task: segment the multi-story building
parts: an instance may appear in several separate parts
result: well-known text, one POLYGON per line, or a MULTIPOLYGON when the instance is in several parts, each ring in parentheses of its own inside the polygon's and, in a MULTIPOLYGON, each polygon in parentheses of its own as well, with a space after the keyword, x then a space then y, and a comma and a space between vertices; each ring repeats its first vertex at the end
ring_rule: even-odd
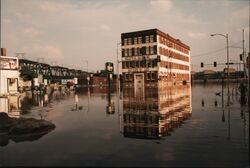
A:
POLYGON ((123 33, 121 34, 122 54, 122 63, 123 87, 147 87, 159 87, 183 84, 189 83, 191 78, 190 57, 190 47, 185 44, 178 39, 176 39, 165 33, 157 29, 149 29, 151 30, 135 31, 136 32, 123 33))

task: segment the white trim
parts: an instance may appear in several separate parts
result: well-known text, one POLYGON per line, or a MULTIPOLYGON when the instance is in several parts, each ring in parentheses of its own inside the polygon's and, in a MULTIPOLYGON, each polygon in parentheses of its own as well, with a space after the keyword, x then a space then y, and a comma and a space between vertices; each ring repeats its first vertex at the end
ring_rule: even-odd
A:
POLYGON ((161 62, 162 61, 166 61, 179 64, 189 66, 190 68, 190 62, 188 62, 177 59, 162 55, 160 55, 161 62))
POLYGON ((190 71, 184 70, 174 69, 170 68, 172 69, 168 68, 160 67, 159 70, 159 74, 161 74, 161 72, 170 73, 170 72, 173 73, 186 74, 190 74, 190 71))

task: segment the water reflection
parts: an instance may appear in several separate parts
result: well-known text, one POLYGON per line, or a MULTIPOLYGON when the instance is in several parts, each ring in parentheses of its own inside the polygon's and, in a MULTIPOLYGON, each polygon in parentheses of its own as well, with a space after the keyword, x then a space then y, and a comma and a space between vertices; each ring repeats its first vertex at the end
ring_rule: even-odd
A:
POLYGON ((179 127, 186 119, 190 118, 192 112, 191 103, 191 88, 187 84, 182 86, 174 86, 162 89, 156 88, 123 88, 123 128, 122 132, 125 137, 135 138, 152 139, 160 139, 171 134, 175 130, 173 129, 179 127))
POLYGON ((48 122, 47 115, 48 109, 45 110, 44 107, 49 105, 49 95, 47 94, 40 95, 29 92, 27 92, 21 95, 17 96, 0 97, 0 115, 1 113, 0 120, 0 146, 4 146, 8 145, 10 140, 14 142, 32 141, 37 140, 47 134, 55 128, 55 125, 49 121, 48 122), (30 112, 33 107, 37 107, 36 115, 32 115, 30 112))
POLYGON ((19 118, 21 110, 21 105, 20 96, 10 96, 7 98, 0 98, 0 112, 4 112, 8 114, 10 117, 14 117, 19 118))

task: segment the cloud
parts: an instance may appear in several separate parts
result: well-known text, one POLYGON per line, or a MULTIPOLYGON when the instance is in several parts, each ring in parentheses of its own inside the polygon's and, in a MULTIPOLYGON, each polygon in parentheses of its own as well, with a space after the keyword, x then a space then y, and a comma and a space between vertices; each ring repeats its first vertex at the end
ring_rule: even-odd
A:
POLYGON ((194 32, 196 33, 192 32, 188 32, 187 34, 190 38, 197 39, 203 39, 207 37, 207 34, 206 33, 194 32))
POLYGON ((171 9, 173 5, 172 1, 170 0, 151 0, 150 3, 152 7, 157 9, 160 10, 158 9, 162 10, 167 11, 171 9))
POLYGON ((40 30, 36 29, 33 27, 26 27, 28 28, 24 28, 23 32, 25 37, 28 38, 35 39, 33 38, 38 38, 39 35, 41 35, 41 31, 40 30))
POLYGON ((109 26, 105 24, 101 24, 100 27, 101 30, 109 31, 110 29, 110 27, 109 26))
POLYGON ((48 64, 49 62, 47 61, 56 60, 61 60, 62 58, 62 50, 59 48, 49 44, 35 43, 31 43, 33 44, 28 44, 21 49, 22 51, 26 53, 26 57, 30 59, 41 58, 45 58, 45 61, 46 59, 48 64))

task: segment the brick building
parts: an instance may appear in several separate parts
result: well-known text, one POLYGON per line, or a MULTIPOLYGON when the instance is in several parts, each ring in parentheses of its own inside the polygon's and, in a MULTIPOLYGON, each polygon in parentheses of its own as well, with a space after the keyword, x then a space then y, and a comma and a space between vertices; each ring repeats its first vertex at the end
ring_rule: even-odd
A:
POLYGON ((157 29, 149 29, 151 30, 135 31, 136 32, 123 33, 121 34, 122 54, 122 63, 123 87, 162 87, 174 85, 179 85, 185 83, 189 83, 191 78, 190 67, 190 47, 183 43, 178 39, 176 39, 165 33, 157 29))

